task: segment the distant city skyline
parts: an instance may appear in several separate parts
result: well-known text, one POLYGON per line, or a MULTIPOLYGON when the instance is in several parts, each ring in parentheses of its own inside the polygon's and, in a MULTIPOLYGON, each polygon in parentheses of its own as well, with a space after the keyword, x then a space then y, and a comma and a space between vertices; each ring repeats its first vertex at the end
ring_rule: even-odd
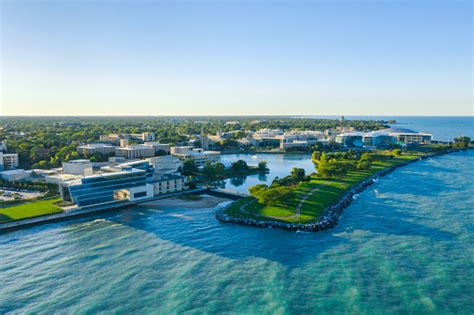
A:
POLYGON ((473 115, 473 72, 472 25, 473 5, 471 1, 427 1, 385 2, 377 1, 251 2, 85 1, 1 1, 1 74, 0 115, 135 115, 171 116, 176 115, 314 115, 395 116, 399 115, 454 116, 473 115))

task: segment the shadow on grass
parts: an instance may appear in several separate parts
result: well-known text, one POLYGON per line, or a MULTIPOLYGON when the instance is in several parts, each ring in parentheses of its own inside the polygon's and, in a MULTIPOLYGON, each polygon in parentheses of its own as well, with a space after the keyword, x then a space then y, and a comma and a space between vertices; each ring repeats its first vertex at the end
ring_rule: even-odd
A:
POLYGON ((0 223, 4 223, 12 221, 12 218, 10 216, 3 214, 0 213, 0 223))

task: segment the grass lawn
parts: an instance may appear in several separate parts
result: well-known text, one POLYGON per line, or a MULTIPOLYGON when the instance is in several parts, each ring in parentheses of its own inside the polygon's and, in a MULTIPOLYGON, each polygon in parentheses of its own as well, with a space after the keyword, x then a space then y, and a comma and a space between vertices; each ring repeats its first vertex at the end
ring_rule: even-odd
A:
POLYGON ((50 214, 64 212, 61 208, 53 204, 61 200, 60 198, 53 198, 53 199, 34 201, 8 207, 4 208, 0 208, 0 223, 12 221, 39 216, 50 214))
POLYGON ((370 169, 350 172, 344 176, 327 179, 323 179, 313 176, 310 182, 301 183, 294 189, 295 197, 284 206, 266 206, 258 203, 256 199, 251 197, 233 203, 225 212, 230 215, 237 217, 243 217, 252 218, 258 220, 271 220, 298 223, 306 223, 318 220, 323 213, 325 208, 336 202, 350 187, 362 181, 369 176, 385 168, 418 158, 425 154, 418 152, 408 152, 397 158, 385 157, 380 157, 380 160, 373 162, 370 169), (299 216, 295 216, 297 207, 303 197, 318 186, 318 189, 306 200, 302 204, 299 216), (242 204, 248 213, 244 213, 239 210, 242 204))

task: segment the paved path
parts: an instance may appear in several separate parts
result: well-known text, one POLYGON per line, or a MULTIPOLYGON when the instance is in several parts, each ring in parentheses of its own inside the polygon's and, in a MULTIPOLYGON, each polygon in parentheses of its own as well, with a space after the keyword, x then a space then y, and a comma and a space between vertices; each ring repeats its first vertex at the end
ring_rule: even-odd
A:
POLYGON ((325 185, 323 184, 321 184, 314 188, 307 194, 301 199, 296 209, 296 214, 294 215, 299 216, 301 213, 301 208, 304 202, 317 190, 323 186, 325 185))

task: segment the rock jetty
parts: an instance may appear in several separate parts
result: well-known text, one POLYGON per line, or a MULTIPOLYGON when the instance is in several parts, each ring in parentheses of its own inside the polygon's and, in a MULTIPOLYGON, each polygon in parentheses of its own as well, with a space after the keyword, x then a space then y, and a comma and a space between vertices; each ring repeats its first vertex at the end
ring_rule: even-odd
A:
POLYGON ((234 217, 224 213, 225 208, 220 210, 216 213, 216 219, 223 223, 229 223, 252 226, 263 228, 268 228, 268 227, 288 230, 314 232, 324 231, 332 228, 336 226, 343 211, 346 208, 351 204, 354 199, 354 195, 359 194, 378 180, 378 178, 382 177, 390 173, 396 169, 415 162, 421 160, 458 151, 460 150, 449 150, 423 156, 419 158, 398 164, 398 165, 386 168, 378 172, 350 188, 343 194, 339 200, 325 209, 324 214, 317 222, 303 224, 282 222, 267 220, 259 220, 248 218, 242 218, 234 217))

